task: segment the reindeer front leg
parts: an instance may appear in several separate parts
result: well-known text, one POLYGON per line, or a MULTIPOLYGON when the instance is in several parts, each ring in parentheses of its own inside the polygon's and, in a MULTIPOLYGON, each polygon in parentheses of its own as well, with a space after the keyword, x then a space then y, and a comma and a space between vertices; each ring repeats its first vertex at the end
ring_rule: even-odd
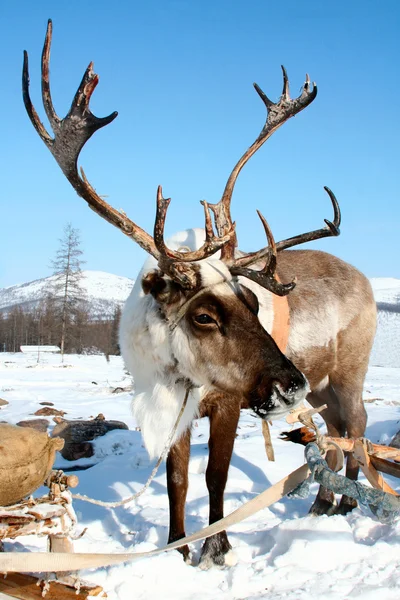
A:
MULTIPOLYGON (((223 501, 229 466, 232 454, 240 412, 240 404, 225 396, 224 398, 219 397, 218 403, 214 404, 208 414, 210 421, 209 458, 206 474, 206 481, 209 494, 210 509, 209 518, 209 525, 223 518, 223 501)), ((222 532, 207 538, 203 546, 200 562, 202 568, 209 568, 213 564, 221 566, 225 565, 225 556, 231 548, 226 532, 222 532)))
MULTIPOLYGON (((169 503, 170 519, 170 525, 168 543, 170 543, 185 537, 185 505, 188 487, 188 471, 190 452, 190 428, 171 448, 167 458, 167 486, 169 503)), ((185 561, 189 562, 190 558, 189 546, 185 545, 178 550, 183 554, 185 561)))

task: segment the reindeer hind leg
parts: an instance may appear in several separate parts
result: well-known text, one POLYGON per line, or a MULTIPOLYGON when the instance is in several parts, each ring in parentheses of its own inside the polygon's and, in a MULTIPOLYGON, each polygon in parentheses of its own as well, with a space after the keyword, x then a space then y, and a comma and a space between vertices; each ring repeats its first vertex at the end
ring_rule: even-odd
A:
MULTIPOLYGON (((341 417, 339 402, 333 390, 329 384, 327 387, 317 392, 313 392, 308 395, 307 400, 315 409, 325 404, 329 406, 320 413, 326 423, 328 435, 335 437, 340 437, 344 435, 345 431, 345 424, 341 417)), ((315 516, 330 515, 335 512, 335 497, 333 492, 323 486, 320 486, 317 496, 310 510, 310 514, 315 516)), ((329 467, 333 468, 335 461, 335 451, 328 451, 326 458, 329 467)))
MULTIPOLYGON (((363 378, 357 377, 355 374, 348 378, 341 378, 341 381, 334 383, 334 389, 339 401, 341 412, 343 416, 348 437, 356 439, 364 436, 367 422, 367 415, 362 398, 363 378)), ((351 453, 347 454, 346 469, 346 477, 352 480, 357 480, 359 469, 358 463, 351 453)), ((336 511, 337 514, 345 515, 357 506, 357 501, 344 494, 336 511)))

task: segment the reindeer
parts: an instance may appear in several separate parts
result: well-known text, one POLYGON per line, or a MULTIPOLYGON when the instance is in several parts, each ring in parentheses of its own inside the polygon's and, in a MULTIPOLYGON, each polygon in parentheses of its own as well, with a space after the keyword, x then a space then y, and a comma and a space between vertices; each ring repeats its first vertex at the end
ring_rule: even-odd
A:
MULTIPOLYGON (((223 517, 223 496, 241 408, 249 408, 264 420, 282 417, 305 398, 315 407, 328 404, 322 413, 329 435, 356 437, 364 435, 366 415, 362 400, 362 389, 375 330, 376 308, 369 283, 363 275, 347 263, 321 251, 288 249, 305 242, 339 234, 340 212, 334 194, 326 188, 334 209, 334 222, 325 220, 326 226, 276 243, 264 217, 259 213, 268 242, 266 248, 247 254, 237 251, 235 230, 230 211, 231 198, 239 172, 251 157, 281 124, 308 106, 317 96, 317 88, 307 76, 299 98, 290 99, 288 77, 283 67, 283 91, 278 103, 273 103, 255 83, 255 89, 267 108, 267 118, 259 136, 233 168, 220 201, 215 205, 204 202, 205 229, 184 232, 175 238, 174 248, 164 242, 164 225, 170 200, 163 197, 161 187, 157 191, 156 216, 153 236, 149 235, 123 213, 113 208, 97 193, 77 166, 79 152, 94 132, 113 121, 117 113, 99 119, 89 110, 89 100, 99 80, 90 62, 66 117, 60 120, 52 104, 49 82, 49 64, 52 24, 49 20, 42 56, 42 96, 45 110, 54 133, 53 139, 41 123, 29 97, 28 57, 25 51, 23 75, 23 94, 26 110, 36 130, 76 191, 92 209, 141 246, 151 256, 142 269, 123 312, 120 329, 120 345, 126 365, 134 377, 135 387, 133 411, 141 427, 145 444, 152 457, 160 452, 176 420, 184 399, 187 403, 167 459, 167 483, 170 508, 169 542, 185 537, 184 508, 188 485, 188 466, 190 450, 190 429, 193 418, 207 416, 210 421, 209 460, 206 475, 210 504, 209 522, 213 523, 223 517), (212 223, 211 213, 214 217, 216 234, 212 223)), ((226 532, 206 539, 202 551, 202 565, 225 564, 230 547, 226 532)), ((316 515, 333 512, 334 507, 333 493, 321 487, 311 510, 316 515)), ((337 511, 344 515, 356 505, 353 499, 343 496, 337 511)), ((358 468, 354 458, 348 457, 346 475, 356 480, 358 468)), ((186 546, 180 549, 186 559, 190 554, 186 546)), ((328 464, 334 458, 328 453, 328 464)))

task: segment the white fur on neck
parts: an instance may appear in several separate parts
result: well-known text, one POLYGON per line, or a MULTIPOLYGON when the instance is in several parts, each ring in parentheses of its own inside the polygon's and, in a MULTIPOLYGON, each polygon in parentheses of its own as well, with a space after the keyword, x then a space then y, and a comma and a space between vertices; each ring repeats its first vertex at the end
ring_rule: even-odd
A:
MULTIPOLYGON (((140 425, 144 442, 151 459, 160 456, 174 427, 186 393, 186 389, 183 385, 175 384, 168 386, 157 381, 151 390, 136 394, 132 402, 133 414, 140 425)), ((198 407, 201 397, 200 389, 195 387, 189 394, 185 410, 181 418, 173 441, 178 440, 189 428, 194 418, 198 417, 198 407)))

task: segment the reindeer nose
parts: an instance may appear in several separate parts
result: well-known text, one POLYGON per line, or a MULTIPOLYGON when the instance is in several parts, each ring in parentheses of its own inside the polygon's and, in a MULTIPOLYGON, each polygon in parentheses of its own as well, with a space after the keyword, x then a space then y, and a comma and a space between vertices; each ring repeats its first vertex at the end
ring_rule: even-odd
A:
POLYGON ((295 375, 292 375, 288 382, 283 383, 282 380, 272 380, 272 389, 277 399, 284 409, 291 408, 305 398, 308 393, 309 393, 310 389, 307 379, 299 370, 295 375))

